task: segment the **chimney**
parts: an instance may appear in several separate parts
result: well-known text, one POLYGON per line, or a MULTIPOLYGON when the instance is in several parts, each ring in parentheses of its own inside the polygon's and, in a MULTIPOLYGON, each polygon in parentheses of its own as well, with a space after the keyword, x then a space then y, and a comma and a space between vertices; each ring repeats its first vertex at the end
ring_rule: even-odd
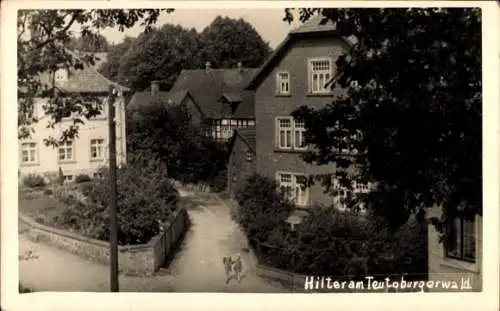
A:
POLYGON ((211 64, 208 60, 205 64, 205 70, 208 72, 211 68, 211 64))
POLYGON ((159 81, 151 81, 151 93, 152 95, 156 95, 158 93, 159 89, 159 81))
POLYGON ((238 70, 241 74, 242 70, 242 62, 238 62, 237 65, 238 70))

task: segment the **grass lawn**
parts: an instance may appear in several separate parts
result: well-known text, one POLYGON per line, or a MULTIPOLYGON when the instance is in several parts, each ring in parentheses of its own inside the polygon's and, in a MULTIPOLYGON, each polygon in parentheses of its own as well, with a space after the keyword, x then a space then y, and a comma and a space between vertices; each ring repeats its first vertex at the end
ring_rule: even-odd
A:
POLYGON ((64 206, 53 198, 49 196, 44 194, 32 196, 19 195, 19 211, 25 215, 35 220, 42 218, 45 219, 50 219, 57 215, 60 215, 65 208, 64 206))

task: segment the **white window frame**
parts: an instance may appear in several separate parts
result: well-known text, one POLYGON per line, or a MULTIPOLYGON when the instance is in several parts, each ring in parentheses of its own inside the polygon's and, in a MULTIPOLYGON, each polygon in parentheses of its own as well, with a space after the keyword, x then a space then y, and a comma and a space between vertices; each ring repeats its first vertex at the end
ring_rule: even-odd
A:
POLYGON ((90 149, 90 157, 91 161, 101 161, 105 159, 105 150, 106 152, 105 140, 102 138, 91 138, 89 143, 90 149), (99 148, 100 146, 100 155, 93 157, 93 148, 96 148, 96 154, 98 154, 99 152, 99 148), (99 140, 102 143, 98 144, 99 140))
POLYGON ((22 165, 29 165, 38 164, 38 145, 36 142, 28 141, 26 142, 22 142, 20 148, 21 150, 20 161, 22 165), (27 152, 27 161, 24 161, 24 152, 27 152))
MULTIPOLYGON (((339 210, 343 211, 347 211, 347 205, 342 201, 347 197, 347 193, 348 189, 340 184, 337 178, 334 177, 333 182, 334 190, 340 192, 334 196, 333 200, 339 210)), ((366 194, 370 192, 372 185, 369 183, 364 183, 353 181, 352 184, 352 195, 356 196, 358 194, 366 194)), ((359 205, 360 211, 362 214, 366 211, 364 205, 359 205)))
POLYGON ((330 87, 326 87, 327 82, 331 80, 333 76, 333 58, 329 57, 321 57, 319 58, 314 58, 308 59, 308 77, 309 93, 314 94, 331 94, 332 92, 330 87), (314 63, 320 62, 324 62, 329 61, 329 69, 314 71, 314 63), (318 75, 317 82, 315 82, 314 75, 318 75), (322 80, 324 84, 322 88, 320 85, 322 80), (322 74, 324 78, 320 79, 320 77, 322 74), (329 75, 326 78, 325 75, 329 75))
POLYGON ((250 161, 248 162, 252 161, 253 157, 253 152, 249 149, 247 149, 246 154, 246 161, 250 161))
POLYGON ((276 173, 276 180, 278 184, 280 191, 284 188, 290 188, 291 191, 287 194, 285 192, 285 197, 291 201, 297 206, 301 206, 302 207, 307 206, 309 199, 309 188, 307 185, 303 188, 298 181, 299 177, 307 178, 307 175, 302 173, 297 173, 280 171, 276 173), (289 181, 285 181, 283 177, 287 176, 291 177, 289 181), (301 193, 303 195, 297 195, 297 193, 301 193))
POLYGON ((287 71, 278 71, 276 74, 276 93, 279 95, 289 95, 291 94, 290 85, 291 87, 290 78, 290 73, 287 71), (287 75, 286 76, 286 77, 283 76, 287 75))
POLYGON ((65 68, 58 68, 54 73, 54 78, 56 82, 63 81, 67 81, 68 79, 68 70, 65 68))
POLYGON ((299 146, 297 140, 297 135, 299 135, 300 139, 305 140, 305 126, 296 126, 304 121, 297 121, 292 117, 289 116, 285 117, 277 117, 275 122, 276 140, 276 145, 278 149, 285 150, 306 150, 308 146, 299 146), (289 121, 291 127, 283 127, 280 121, 289 121), (283 137, 287 138, 287 133, 289 133, 289 142, 285 138, 285 142, 282 143, 282 132, 285 132, 283 137), (289 146, 287 144, 285 143, 289 143, 289 146))
POLYGON ((61 163, 75 162, 75 145, 74 141, 68 141, 59 145, 58 150, 57 156, 58 158, 58 162, 61 163), (60 158, 61 153, 61 149, 65 150, 64 151, 65 158, 63 159, 60 158), (71 153, 68 153, 68 149, 70 149, 71 147, 71 153), (69 159, 68 160, 68 155, 71 155, 71 158, 69 159))

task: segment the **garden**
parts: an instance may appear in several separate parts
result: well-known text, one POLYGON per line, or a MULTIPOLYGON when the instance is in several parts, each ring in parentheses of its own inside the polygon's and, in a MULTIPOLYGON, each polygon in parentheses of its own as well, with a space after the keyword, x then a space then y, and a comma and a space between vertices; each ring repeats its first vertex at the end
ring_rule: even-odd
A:
MULTIPOLYGON (((107 168, 100 168, 100 178, 92 179, 85 175, 78 176, 73 183, 64 182, 62 178, 49 182, 42 176, 34 175, 25 176, 21 181, 19 200, 19 211, 39 223, 56 228, 70 231, 94 239, 108 241, 109 237, 109 214, 108 205, 110 189, 107 168)), ((180 198, 177 191, 168 179, 164 165, 156 159, 136 160, 132 157, 127 166, 117 169, 117 187, 118 193, 117 200, 119 229, 118 234, 119 245, 129 245, 146 243, 161 231, 162 224, 167 222, 171 214, 182 205, 180 198)))
POLYGON ((274 180, 258 175, 253 175, 247 179, 246 186, 237 193, 238 209, 236 220, 244 230, 261 264, 299 274, 314 275, 327 275, 350 280, 361 279, 368 275, 383 279, 388 276, 405 275, 405 279, 416 279, 421 280, 427 278, 427 237, 426 228, 412 218, 406 223, 395 230, 389 230, 382 226, 380 221, 368 215, 361 216, 353 212, 340 212, 332 206, 317 205, 310 207, 308 215, 300 224, 292 230, 286 220, 294 208, 277 190, 274 180))

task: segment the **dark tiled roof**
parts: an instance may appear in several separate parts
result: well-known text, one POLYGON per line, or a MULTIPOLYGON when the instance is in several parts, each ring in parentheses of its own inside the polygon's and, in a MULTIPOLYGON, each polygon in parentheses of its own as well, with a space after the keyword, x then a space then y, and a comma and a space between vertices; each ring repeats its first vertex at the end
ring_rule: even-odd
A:
POLYGON ((242 100, 242 96, 241 92, 233 92, 231 93, 226 93, 222 94, 222 97, 227 101, 231 103, 235 103, 243 101, 242 100))
MULTIPOLYGON (((72 69, 68 70, 68 79, 63 82, 56 82, 56 87, 63 92, 76 93, 107 93, 109 90, 109 85, 115 86, 123 92, 130 92, 129 88, 120 85, 108 79, 98 72, 95 67, 85 65, 84 69, 78 70, 72 69)), ((40 81, 48 86, 52 85, 52 80, 53 74, 45 73, 40 74, 40 81)))
POLYGON ((182 91, 188 91, 201 110, 206 118, 214 118, 229 117, 224 111, 222 104, 220 100, 224 94, 231 94, 232 97, 237 99, 237 92, 241 98, 241 103, 238 108, 240 117, 254 118, 254 112, 253 101, 245 100, 250 94, 242 92, 244 88, 252 78, 257 69, 251 68, 243 68, 241 69, 235 68, 233 69, 213 69, 183 70, 171 90, 175 92, 182 91), (242 105, 249 106, 244 108, 242 105))
POLYGON ((335 25, 330 20, 326 24, 322 24, 323 17, 317 15, 310 18, 306 23, 289 32, 288 36, 285 39, 273 52, 264 64, 260 67, 258 72, 256 72, 245 88, 249 90, 253 90, 257 87, 268 72, 279 59, 281 59, 288 49, 292 41, 293 41, 297 38, 306 36, 313 37, 328 35, 341 40, 346 46, 351 46, 353 42, 342 37, 337 34, 335 25))
POLYGON ((174 92, 167 92, 159 91, 153 94, 149 91, 145 91, 143 92, 136 92, 131 99, 127 107, 128 110, 133 110, 138 109, 142 107, 150 105, 156 102, 163 102, 167 104, 179 104, 188 96, 188 92, 184 91, 174 92))
POLYGON ((325 21, 326 23, 321 22, 324 18, 325 17, 319 15, 315 15, 310 18, 307 22, 294 29, 290 31, 291 34, 298 33, 309 33, 316 32, 331 31, 335 31, 336 29, 336 25, 330 20, 325 21))
POLYGON ((249 147, 255 154, 256 152, 256 129, 253 125, 253 127, 244 127, 235 129, 235 134, 233 135, 239 135, 242 139, 249 147))

